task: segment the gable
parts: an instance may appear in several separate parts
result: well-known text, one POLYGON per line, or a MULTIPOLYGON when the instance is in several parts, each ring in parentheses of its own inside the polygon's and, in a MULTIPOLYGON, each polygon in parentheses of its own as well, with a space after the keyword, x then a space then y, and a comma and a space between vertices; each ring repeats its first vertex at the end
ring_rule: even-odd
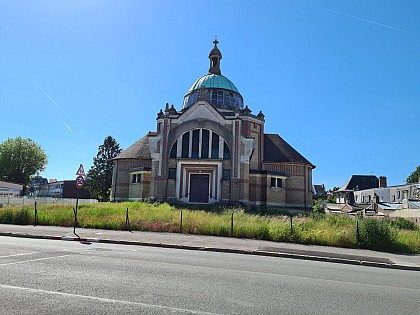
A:
POLYGON ((182 123, 190 121, 203 119, 223 124, 225 120, 223 116, 211 105, 205 101, 198 101, 187 110, 179 116, 178 120, 178 124, 182 124, 182 123))

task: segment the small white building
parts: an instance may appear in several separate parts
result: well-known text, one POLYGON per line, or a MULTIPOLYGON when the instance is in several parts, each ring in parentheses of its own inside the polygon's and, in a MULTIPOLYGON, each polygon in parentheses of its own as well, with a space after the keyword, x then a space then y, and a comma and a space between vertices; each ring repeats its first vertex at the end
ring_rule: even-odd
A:
POLYGON ((10 182, 0 181, 0 196, 7 197, 16 197, 21 195, 23 190, 23 185, 21 184, 12 183, 10 182))

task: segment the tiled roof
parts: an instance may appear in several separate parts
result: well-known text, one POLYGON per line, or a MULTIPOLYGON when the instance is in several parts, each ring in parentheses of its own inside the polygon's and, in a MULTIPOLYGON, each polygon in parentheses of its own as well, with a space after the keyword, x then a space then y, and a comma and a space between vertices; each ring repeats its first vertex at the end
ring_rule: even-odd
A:
POLYGON ((149 145, 148 136, 146 135, 137 141, 129 147, 123 151, 116 157, 113 159, 151 159, 151 157, 149 145))
POLYGON ((311 163, 298 152, 277 134, 264 134, 264 162, 288 162, 308 164, 314 167, 316 167, 311 163))
POLYGON ((342 185, 338 191, 353 190, 362 190, 371 188, 375 188, 379 187, 379 181, 377 177, 373 175, 352 175, 350 179, 343 185, 342 185))

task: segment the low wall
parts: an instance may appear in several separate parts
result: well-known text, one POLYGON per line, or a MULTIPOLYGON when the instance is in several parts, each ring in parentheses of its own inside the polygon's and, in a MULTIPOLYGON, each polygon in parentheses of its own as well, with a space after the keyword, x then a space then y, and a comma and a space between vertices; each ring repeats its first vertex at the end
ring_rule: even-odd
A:
POLYGON ((389 217, 394 217, 413 218, 420 218, 420 209, 403 209, 399 210, 396 210, 389 213, 389 217))

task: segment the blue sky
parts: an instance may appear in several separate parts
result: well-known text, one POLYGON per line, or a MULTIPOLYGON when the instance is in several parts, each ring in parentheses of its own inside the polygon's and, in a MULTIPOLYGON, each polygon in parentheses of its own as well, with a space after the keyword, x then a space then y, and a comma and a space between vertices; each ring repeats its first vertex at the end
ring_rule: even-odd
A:
POLYGON ((156 114, 167 102, 181 108, 184 95, 196 79, 207 72, 209 65, 207 57, 216 34, 223 57, 221 64, 222 73, 235 83, 249 108, 256 114, 261 110, 266 116, 265 133, 277 133, 315 165, 314 183, 323 183, 329 188, 340 186, 353 174, 387 175, 389 185, 402 184, 420 162, 420 1, 383 0, 339 1, 298 1, 155 1, 15 1, 1 0, 0 5, 0 142, 19 136, 33 139, 45 150, 49 158, 47 168, 41 175, 48 178, 73 179, 80 163, 88 170, 105 137, 111 134, 124 149, 156 127, 156 114))

